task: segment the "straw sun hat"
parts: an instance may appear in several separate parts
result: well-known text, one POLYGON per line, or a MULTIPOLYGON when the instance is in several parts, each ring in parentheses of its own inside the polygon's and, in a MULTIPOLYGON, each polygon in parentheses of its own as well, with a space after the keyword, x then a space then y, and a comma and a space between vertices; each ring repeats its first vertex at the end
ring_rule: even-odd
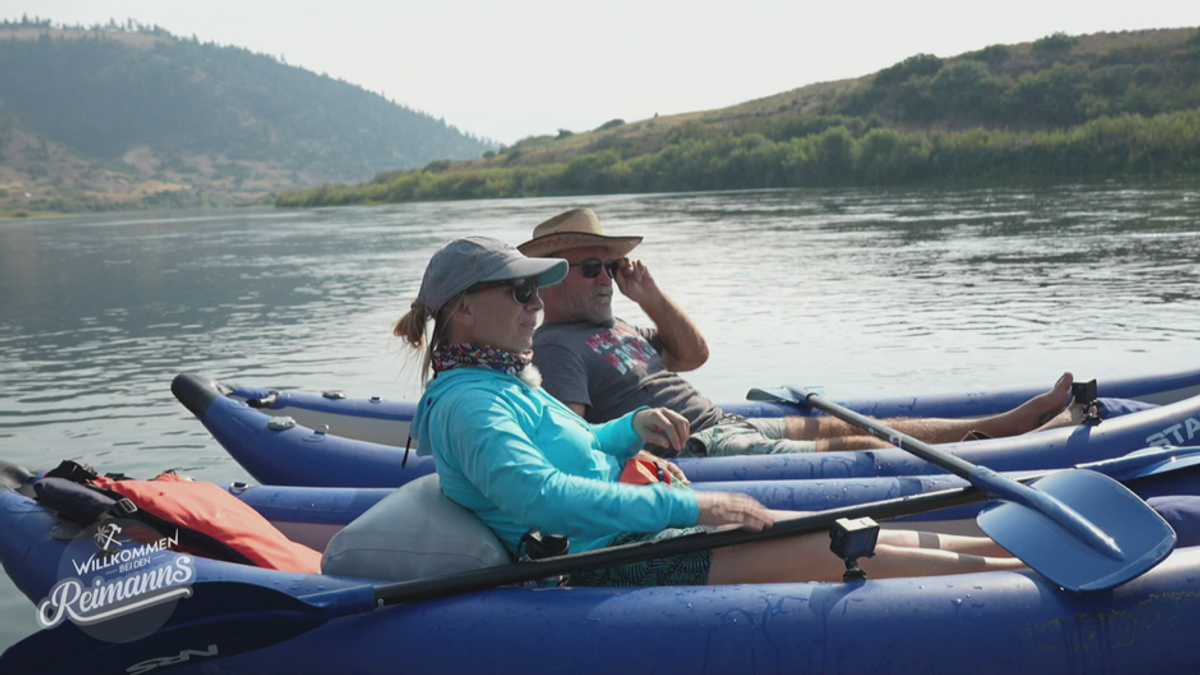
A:
POLYGON ((602 246, 618 257, 624 257, 644 239, 640 236, 613 237, 604 235, 599 219, 592 209, 578 208, 560 214, 538 225, 534 230, 532 239, 517 247, 525 256, 536 257, 546 257, 568 249, 585 247, 602 246))

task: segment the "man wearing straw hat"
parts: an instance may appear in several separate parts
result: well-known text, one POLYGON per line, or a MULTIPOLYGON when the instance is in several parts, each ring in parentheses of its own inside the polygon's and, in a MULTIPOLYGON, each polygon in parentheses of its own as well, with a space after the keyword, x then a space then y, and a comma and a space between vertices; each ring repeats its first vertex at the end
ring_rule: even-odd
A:
MULTIPOLYGON (((659 288, 645 263, 626 258, 643 239, 639 236, 607 236, 591 208, 569 210, 535 227, 532 239, 517 247, 527 256, 565 258, 571 266, 564 282, 542 290, 546 321, 534 334, 534 361, 543 377, 542 387, 590 422, 604 422, 642 406, 671 408, 689 420, 693 434, 681 455, 706 456, 869 449, 888 445, 833 417, 747 418, 725 413, 676 373, 697 369, 707 361, 708 349, 702 334, 684 311, 659 288), (653 328, 633 326, 611 315, 613 287, 640 306, 654 324, 653 328)), ((1072 375, 1065 372, 1052 389, 1007 412, 985 418, 967 419, 886 419, 886 425, 929 443, 957 442, 973 432, 994 438, 1028 432, 1053 419, 1050 425, 1070 424, 1070 414, 1059 415, 1069 404, 1072 375)))

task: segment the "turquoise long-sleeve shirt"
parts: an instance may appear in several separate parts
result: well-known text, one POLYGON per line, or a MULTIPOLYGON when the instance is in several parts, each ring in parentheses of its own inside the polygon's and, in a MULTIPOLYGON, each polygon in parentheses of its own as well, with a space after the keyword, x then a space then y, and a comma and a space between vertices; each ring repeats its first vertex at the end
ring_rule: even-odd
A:
POLYGON ((617 482, 625 460, 636 454, 642 443, 631 425, 634 412, 603 424, 593 425, 585 421, 558 400, 516 378, 488 368, 462 367, 440 373, 430 384, 418 404, 411 431, 421 455, 433 454, 443 492, 452 500, 476 513, 513 553, 522 535, 534 526, 544 534, 568 535, 573 553, 606 546, 616 535, 627 532, 654 532, 670 527, 695 526, 700 510, 693 491, 660 484, 637 486, 617 482))

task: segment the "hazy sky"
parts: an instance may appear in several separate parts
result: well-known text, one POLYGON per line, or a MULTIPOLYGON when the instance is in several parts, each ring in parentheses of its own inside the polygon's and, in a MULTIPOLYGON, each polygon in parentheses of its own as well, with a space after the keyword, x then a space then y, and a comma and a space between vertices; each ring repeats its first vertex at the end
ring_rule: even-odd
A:
POLYGON ((813 83, 866 75, 919 52, 950 56, 994 44, 1028 42, 1058 31, 1074 35, 1105 31, 1200 26, 1196 0, 1145 0, 1115 3, 1086 3, 1051 0, 971 3, 960 0, 742 1, 717 3, 608 0, 586 4, 569 0, 439 0, 405 1, 206 0, 200 3, 147 0, 0 0, 0 18, 41 17, 60 23, 105 23, 111 18, 159 25, 174 34, 284 57, 285 62, 346 80, 475 134, 508 144, 529 135, 588 130, 616 117, 631 121, 653 116, 723 107, 813 83))

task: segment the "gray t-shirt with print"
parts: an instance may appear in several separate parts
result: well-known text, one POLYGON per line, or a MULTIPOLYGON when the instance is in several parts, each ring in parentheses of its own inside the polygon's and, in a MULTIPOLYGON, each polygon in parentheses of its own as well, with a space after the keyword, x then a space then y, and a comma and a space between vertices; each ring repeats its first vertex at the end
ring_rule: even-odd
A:
POLYGON ((578 403, 588 406, 586 418, 589 422, 598 423, 613 419, 641 406, 666 407, 679 413, 689 420, 693 433, 714 424, 722 415, 722 411, 679 375, 666 368, 661 357, 663 343, 655 330, 633 326, 616 318, 611 327, 579 322, 545 324, 535 332, 533 361, 543 376, 543 389, 565 403, 578 403))

